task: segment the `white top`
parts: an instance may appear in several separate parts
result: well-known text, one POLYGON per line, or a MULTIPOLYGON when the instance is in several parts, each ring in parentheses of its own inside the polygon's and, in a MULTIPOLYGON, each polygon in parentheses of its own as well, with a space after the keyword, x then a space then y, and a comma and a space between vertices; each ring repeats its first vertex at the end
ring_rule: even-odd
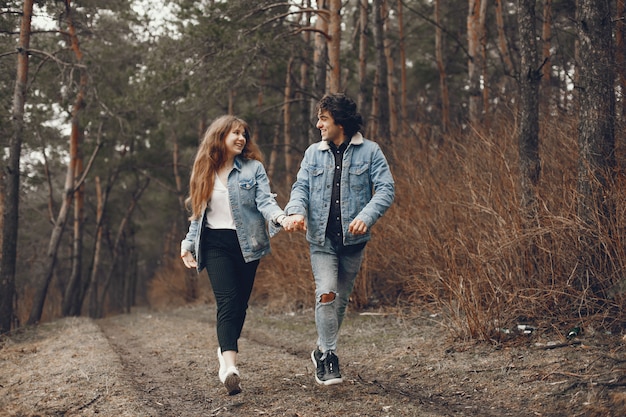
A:
POLYGON ((229 193, 227 188, 221 181, 216 172, 214 187, 211 196, 206 214, 206 227, 213 229, 236 229, 235 223, 231 211, 229 201, 229 193))

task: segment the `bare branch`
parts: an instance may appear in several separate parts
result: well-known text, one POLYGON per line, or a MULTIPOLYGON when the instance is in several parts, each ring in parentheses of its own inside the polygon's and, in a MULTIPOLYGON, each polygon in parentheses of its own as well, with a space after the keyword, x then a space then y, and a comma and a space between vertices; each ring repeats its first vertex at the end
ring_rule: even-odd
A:
MULTIPOLYGON (((326 19, 330 17, 330 13, 328 10, 309 8, 301 8, 301 10, 287 12, 273 17, 261 23, 245 32, 248 33, 253 32, 257 30, 261 27, 272 22, 283 19, 289 16, 297 14, 309 13, 315 13, 320 15, 326 19)), ((272 7, 276 7, 279 5, 270 5, 264 8, 255 10, 245 17, 250 17, 257 13, 268 9, 272 7)), ((280 5, 284 6, 284 2, 280 5)))
POLYGON ((97 145, 94 150, 86 167, 83 171, 81 178, 75 184, 73 192, 75 192, 81 187, 85 180, 92 166, 98 152, 101 148, 103 143, 99 142, 98 141, 97 145))
POLYGON ((31 55, 35 54, 37 55, 41 55, 53 60, 57 63, 64 66, 71 66, 86 69, 87 67, 86 65, 73 63, 68 63, 61 60, 55 56, 45 51, 38 50, 32 49, 28 49, 28 53, 32 54, 31 55))

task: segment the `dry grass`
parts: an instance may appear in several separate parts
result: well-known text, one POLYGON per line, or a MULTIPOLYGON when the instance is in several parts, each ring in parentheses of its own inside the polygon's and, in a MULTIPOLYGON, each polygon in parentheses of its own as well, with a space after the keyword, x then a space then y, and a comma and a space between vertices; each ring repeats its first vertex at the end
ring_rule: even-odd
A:
MULTIPOLYGON (((394 143, 395 154, 389 156, 396 183, 396 199, 392 207, 373 229, 373 238, 367 249, 366 260, 353 294, 352 308, 395 307, 415 311, 429 307, 446 312, 449 329, 460 338, 499 341, 508 336, 500 330, 522 324, 530 324, 561 334, 574 325, 619 333, 626 321, 623 272, 626 255, 622 242, 626 223, 626 192, 623 182, 616 181, 611 197, 616 211, 611 224, 599 218, 596 226, 583 225, 576 215, 576 175, 577 153, 575 122, 563 118, 543 121, 541 136, 542 177, 538 188, 539 210, 537 225, 526 227, 520 211, 519 179, 517 164, 517 140, 514 121, 495 122, 491 130, 458 132, 429 142, 414 137, 400 138, 394 143), (589 283, 577 281, 577 268, 586 263, 593 266, 589 283), (580 240, 581 229, 592 239, 580 240), (591 254, 602 254, 600 261, 591 254)), ((272 311, 291 311, 313 307, 313 281, 309 264, 308 247, 302 233, 290 234, 282 232, 272 240, 273 254, 261 262, 252 301, 265 305, 272 311)), ((278 190, 281 196, 288 196, 288 190, 278 190)))

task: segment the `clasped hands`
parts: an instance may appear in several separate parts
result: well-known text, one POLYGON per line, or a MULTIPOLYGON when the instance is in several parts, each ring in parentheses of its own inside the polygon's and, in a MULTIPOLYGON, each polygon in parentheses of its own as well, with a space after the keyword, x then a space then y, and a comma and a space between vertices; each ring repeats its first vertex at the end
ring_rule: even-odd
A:
MULTIPOLYGON (((281 222, 281 225, 285 231, 290 232, 297 231, 301 230, 306 231, 307 229, 304 217, 303 215, 294 214, 284 217, 281 222)), ((367 232, 368 228, 366 223, 359 219, 355 219, 350 223, 348 231, 354 235, 362 235, 367 232)))
POLYGON ((290 232, 304 230, 302 231, 306 231, 306 224, 303 215, 296 214, 292 214, 283 218, 281 224, 284 230, 290 232))

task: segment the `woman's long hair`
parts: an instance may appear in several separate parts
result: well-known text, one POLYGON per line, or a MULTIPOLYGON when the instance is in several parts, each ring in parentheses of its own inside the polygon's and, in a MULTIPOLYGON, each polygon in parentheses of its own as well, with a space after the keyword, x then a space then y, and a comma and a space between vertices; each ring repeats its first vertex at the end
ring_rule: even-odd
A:
POLYGON ((191 219, 198 219, 205 208, 213 190, 215 179, 215 174, 227 161, 227 155, 225 143, 226 136, 233 130, 237 128, 243 128, 246 142, 240 157, 262 161, 262 155, 257 145, 252 142, 248 124, 240 118, 230 115, 224 115, 213 121, 206 131, 197 152, 193 166, 189 184, 189 198, 185 201, 191 212, 191 219))

